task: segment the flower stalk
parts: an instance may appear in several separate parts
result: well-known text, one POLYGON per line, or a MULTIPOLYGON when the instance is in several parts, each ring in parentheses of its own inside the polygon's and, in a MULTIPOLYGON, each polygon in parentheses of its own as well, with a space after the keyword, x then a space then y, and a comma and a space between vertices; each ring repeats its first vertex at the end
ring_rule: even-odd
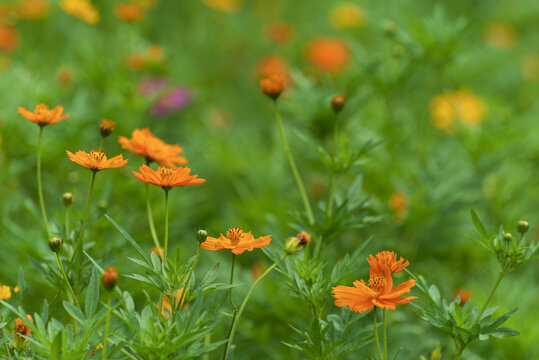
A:
POLYGON ((49 240, 52 236, 45 207, 43 193, 41 175, 41 162, 42 142, 42 138, 44 127, 42 124, 40 128, 38 144, 37 163, 37 175, 38 193, 41 211, 44 223, 46 228, 48 238, 49 240))
POLYGON ((373 312, 373 319, 374 317, 373 326, 374 334, 376 345, 378 355, 378 359, 382 360, 382 354, 381 352, 379 338, 377 328, 377 307, 374 307, 373 312))
MULTIPOLYGON (((232 287, 230 287, 229 290, 229 300, 234 310, 231 325, 228 334, 227 339, 231 340, 230 339, 231 335, 234 328, 238 311, 238 309, 233 300, 232 293, 232 287)), ((231 275, 230 276, 230 286, 232 286, 234 277, 234 271, 236 254, 232 253, 231 275)), ((228 356, 229 352, 231 343, 232 342, 228 341, 225 345, 225 347, 223 355, 223 360, 224 360, 228 359, 228 356)))
MULTIPOLYGON (((168 235, 169 228, 168 230, 169 222, 169 213, 168 209, 169 197, 169 189, 165 188, 165 224, 164 245, 164 264, 166 265, 167 261, 168 247, 168 239, 169 233, 168 235)), ((160 247, 157 248, 160 250, 160 247)))
POLYGON ((161 252, 161 247, 157 234, 153 218, 153 213, 151 208, 149 190, 149 185, 145 183, 146 191, 146 206, 151 235, 155 245, 159 252, 161 252))
POLYGON ((486 309, 495 292, 506 272, 502 269, 501 269, 499 273, 496 281, 491 291, 485 301, 481 307, 476 319, 475 323, 479 322, 483 313, 486 309))
POLYGON ((385 309, 383 309, 383 346, 384 360, 387 360, 387 323, 386 316, 387 310, 385 309))
POLYGON ((309 222, 312 225, 315 221, 312 209, 305 189, 300 175, 290 149, 284 130, 280 113, 276 100, 274 100, 275 114, 276 119, 278 126, 283 146, 285 152, 290 166, 297 184, 301 197, 303 201, 309 222))
POLYGON ((108 337, 110 323, 111 313, 111 307, 112 291, 109 291, 108 295, 107 308, 107 313, 106 317, 105 330, 103 344, 102 360, 106 360, 107 359, 106 354, 107 353, 108 337))
POLYGON ((80 305, 73 289, 65 272, 59 256, 57 252, 55 254, 57 265, 63 277, 63 283, 64 281, 67 285, 69 291, 77 308, 81 309, 80 305))

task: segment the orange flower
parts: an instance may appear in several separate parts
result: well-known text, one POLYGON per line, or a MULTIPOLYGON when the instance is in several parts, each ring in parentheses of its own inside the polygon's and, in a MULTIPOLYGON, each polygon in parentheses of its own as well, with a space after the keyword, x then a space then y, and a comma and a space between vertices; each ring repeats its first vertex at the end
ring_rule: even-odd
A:
POLYGON ((269 77, 273 75, 284 75, 287 80, 291 79, 290 78, 290 72, 288 64, 284 58, 278 55, 267 55, 261 59, 258 63, 256 71, 259 78, 263 79, 269 77))
POLYGON ((268 78, 260 80, 260 84, 262 92, 267 96, 274 100, 278 98, 284 89, 285 85, 285 77, 282 75, 273 75, 268 78))
POLYGON ((28 19, 39 19, 46 18, 49 12, 50 5, 48 0, 21 0, 19 4, 19 14, 21 18, 28 19))
POLYGON ((152 247, 150 253, 151 256, 151 253, 155 253, 161 260, 161 254, 165 253, 164 252, 164 248, 161 247, 159 250, 157 247, 152 247))
POLYGON ((187 159, 182 156, 177 156, 184 151, 178 144, 172 145, 167 144, 160 139, 152 135, 148 128, 136 129, 132 132, 132 137, 131 139, 121 136, 119 136, 118 140, 123 149, 127 149, 134 154, 143 157, 148 161, 154 161, 161 165, 171 168, 174 168, 178 165, 187 165, 187 159))
MULTIPOLYGON (((13 335, 13 342, 15 347, 19 352, 25 348, 28 341, 29 340, 25 338, 30 336, 31 330, 20 317, 15 320, 13 335)), ((29 321, 33 324, 33 320, 31 316, 27 314, 26 316, 29 321)))
POLYGON ((407 197, 405 193, 401 191, 396 191, 390 195, 389 204, 390 209, 394 212, 394 222, 400 223, 404 219, 408 212, 408 204, 407 197))
POLYGON ((121 20, 128 22, 135 22, 141 20, 145 15, 142 8, 136 4, 125 3, 121 3, 116 5, 114 11, 116 16, 121 20))
POLYGON ((174 169, 164 167, 160 167, 156 172, 147 165, 142 165, 139 169, 140 173, 133 171, 133 173, 137 179, 145 183, 159 186, 166 190, 168 190, 173 187, 184 186, 192 186, 201 184, 205 182, 205 179, 199 179, 197 175, 190 175, 191 168, 181 167, 174 169))
POLYGON ((367 260, 372 268, 377 263, 388 267, 391 273, 396 273, 400 272, 409 265, 409 262, 404 260, 405 259, 401 257, 397 262, 397 254, 392 251, 384 251, 377 253, 374 258, 371 254, 367 259, 367 260))
POLYGON ((19 38, 17 30, 11 26, 7 25, 0 24, 0 50, 4 50, 10 52, 16 50, 18 43, 18 38, 19 38))
POLYGON ((0 300, 9 300, 12 296, 10 287, 5 285, 0 285, 0 300))
POLYGON ((358 281, 354 281, 354 287, 342 286, 333 287, 333 293, 336 300, 335 305, 340 307, 349 306, 350 310, 362 313, 371 309, 375 306, 384 309, 390 309, 395 310, 396 305, 405 304, 418 297, 413 296, 401 297, 404 293, 409 293, 411 288, 415 285, 415 280, 409 280, 393 288, 392 270, 401 271, 408 263, 402 264, 403 259, 397 262, 395 254, 388 252, 383 252, 376 255, 376 259, 371 254, 368 260, 371 266, 368 287, 363 280, 358 281))
POLYGON ((49 109, 47 105, 42 104, 38 104, 35 108, 34 113, 21 107, 18 107, 18 111, 24 118, 37 124, 40 126, 46 126, 44 125, 54 124, 69 117, 69 114, 63 115, 63 107, 59 105, 53 109, 49 109))
POLYGON ((472 294, 468 289, 460 288, 454 293, 454 298, 459 297, 461 306, 464 306, 466 302, 467 302, 471 299, 472 295, 472 294))
POLYGON ((291 39, 293 35, 293 30, 291 26, 285 23, 272 23, 267 26, 266 31, 266 36, 269 41, 276 44, 284 44, 288 43, 291 39))
POLYGON ((70 160, 76 163, 93 171, 97 171, 110 168, 118 168, 122 167, 126 165, 128 161, 123 159, 123 155, 118 155, 108 160, 107 157, 103 151, 95 150, 90 151, 90 154, 83 151, 78 151, 74 154, 67 150, 66 151, 70 160))
POLYGON ((310 63, 322 71, 332 73, 338 73, 343 71, 350 58, 350 51, 348 45, 341 39, 323 37, 314 40, 308 45, 307 54, 307 58, 310 63))
POLYGON ((208 237, 206 241, 201 244, 201 247, 205 249, 214 251, 216 250, 229 249, 236 255, 240 255, 246 250, 251 251, 255 248, 260 248, 269 245, 271 241, 271 235, 263 236, 255 239, 251 232, 245 234, 240 227, 232 227, 227 231, 227 235, 226 237, 221 234, 219 238, 208 237))
POLYGON ((114 129, 116 124, 115 122, 110 120, 102 119, 100 125, 100 133, 102 137, 107 137, 112 133, 114 129))
MULTIPOLYGON (((167 319, 169 314, 172 314, 172 309, 170 301, 171 295, 166 295, 168 296, 164 296, 162 303, 162 311, 161 313, 164 318, 167 319)), ((180 288, 182 289, 177 290, 175 298, 176 308, 178 308, 178 305, 183 295, 184 288, 180 288)), ((180 305, 179 304, 179 309, 181 312, 182 308, 187 309, 188 305, 183 306, 184 300, 183 298, 182 301, 180 305)))
POLYGON ((72 83, 74 75, 73 73, 73 69, 71 67, 67 66, 63 66, 58 69, 57 74, 57 81, 63 86, 68 86, 72 83))
POLYGON ((60 7, 67 13, 89 24, 96 24, 99 20, 99 13, 90 0, 62 0, 60 3, 60 7))

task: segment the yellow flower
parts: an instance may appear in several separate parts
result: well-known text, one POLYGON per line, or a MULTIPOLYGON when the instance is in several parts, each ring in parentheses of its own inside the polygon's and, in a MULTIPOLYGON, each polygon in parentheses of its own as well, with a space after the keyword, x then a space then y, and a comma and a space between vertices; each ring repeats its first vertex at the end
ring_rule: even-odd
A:
POLYGON ((453 92, 447 92, 439 95, 433 98, 430 103, 430 109, 433 125, 451 134, 455 131, 455 122, 457 121, 465 125, 473 127, 478 125, 483 119, 487 112, 487 105, 482 99, 467 89, 460 89, 453 92))
POLYGON ((10 287, 5 285, 0 285, 0 300, 9 300, 12 296, 10 287))
POLYGON ((352 4, 347 4, 336 7, 332 10, 329 15, 329 21, 332 26, 338 29, 349 29, 358 28, 362 26, 365 22, 365 16, 362 10, 358 7, 352 4))
POLYGON ((205 5, 214 9, 224 12, 228 13, 232 13, 238 11, 241 5, 241 0, 202 0, 205 5))
POLYGON ((99 20, 99 13, 93 5, 90 0, 62 0, 60 3, 60 7, 67 13, 89 24, 96 24, 99 20))
POLYGON ((503 22, 492 22, 487 25, 485 34, 487 42, 491 45, 502 50, 508 50, 514 47, 516 43, 517 39, 517 34, 515 28, 511 24, 503 22))

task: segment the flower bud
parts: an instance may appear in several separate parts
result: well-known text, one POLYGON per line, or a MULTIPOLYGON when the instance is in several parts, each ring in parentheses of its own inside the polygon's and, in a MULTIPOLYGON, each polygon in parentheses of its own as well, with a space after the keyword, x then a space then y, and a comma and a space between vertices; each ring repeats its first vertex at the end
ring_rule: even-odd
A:
POLYGON ((501 244, 500 240, 498 236, 497 236, 495 237, 494 237, 491 244, 492 244, 492 246, 495 251, 499 251, 501 248, 501 244))
POLYGON ((108 201, 102 199, 98 201, 97 204, 99 211, 104 212, 107 210, 108 206, 109 206, 108 201))
POLYGON ((199 229, 196 234, 197 241, 199 244, 205 242, 207 238, 208 234, 206 230, 200 229, 199 229))
POLYGON ((102 119, 101 121, 100 128, 99 128, 101 136, 104 138, 108 137, 113 131, 116 124, 114 121, 106 120, 107 119, 102 119))
POLYGON ((164 254, 164 249, 162 246, 158 251, 158 248, 156 247, 152 247, 151 249, 150 256, 152 252, 155 253, 161 260, 161 254, 164 254))
POLYGON ((67 207, 71 205, 73 201, 73 194, 69 192, 65 192, 67 193, 62 194, 62 199, 64 206, 66 206, 67 207))
POLYGON ((267 96, 274 100, 276 100, 284 89, 285 85, 285 76, 281 74, 273 75, 260 81, 261 91, 267 96))
POLYGON ((297 253, 302 249, 308 244, 309 244, 311 240, 311 237, 307 232, 303 231, 299 233, 298 233, 296 237, 290 237, 285 244, 284 250, 286 254, 292 255, 297 253))
POLYGON ((54 237, 49 240, 49 247, 52 252, 56 253, 60 252, 60 251, 62 247, 62 241, 61 239, 57 237, 54 237))
POLYGON ((504 233, 503 237, 506 242, 509 242, 513 240, 513 237, 511 233, 504 233))
MULTIPOLYGON (((16 318, 15 322, 13 334, 13 342, 14 346, 19 352, 24 351, 29 340, 24 337, 29 337, 31 333, 31 330, 25 323, 21 318, 16 318)), ((33 324, 33 320, 31 316, 27 314, 26 316, 29 321, 33 324)))
POLYGON ((118 278, 118 274, 117 270, 111 267, 109 267, 103 274, 102 279, 104 287, 109 291, 113 290, 117 282, 118 278))
POLYGON ((311 238, 310 234, 305 231, 302 231, 296 235, 296 239, 297 239, 300 245, 304 246, 310 243, 311 242, 311 238))
POLYGON ((526 221, 522 220, 517 223, 517 229, 519 233, 524 234, 528 231, 529 227, 529 223, 526 221))
POLYGON ((339 95, 335 96, 331 99, 331 101, 330 102, 334 112, 337 113, 339 113, 344 108, 346 100, 346 96, 342 94, 339 95))
POLYGON ((396 26, 393 22, 389 22, 385 25, 384 30, 385 35, 390 37, 394 36, 397 29, 396 30, 396 26))

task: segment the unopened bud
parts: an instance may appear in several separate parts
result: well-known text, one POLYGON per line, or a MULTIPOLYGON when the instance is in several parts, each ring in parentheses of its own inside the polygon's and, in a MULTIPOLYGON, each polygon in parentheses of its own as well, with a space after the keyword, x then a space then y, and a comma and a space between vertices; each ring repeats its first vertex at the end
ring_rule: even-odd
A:
POLYGON ((504 233, 503 237, 506 242, 509 242, 513 240, 513 237, 511 233, 504 233))
POLYGON ((151 249, 150 256, 152 252, 153 253, 155 253, 161 260, 161 254, 164 254, 164 248, 161 247, 159 250, 157 247, 152 247, 151 249))
POLYGON ((101 199, 103 200, 99 200, 97 204, 99 211, 104 212, 107 210, 108 206, 109 206, 108 201, 101 199))
POLYGON ((267 96, 274 100, 276 100, 284 89, 286 80, 284 75, 280 74, 276 75, 273 75, 260 81, 261 91, 267 96))
POLYGON ((199 229, 196 234, 197 241, 199 244, 205 242, 207 238, 208 234, 206 230, 200 229, 199 229))
POLYGON ((529 223, 526 221, 522 220, 517 223, 517 229, 519 233, 524 234, 528 231, 529 227, 529 223))
POLYGON ((66 206, 67 207, 71 205, 73 201, 73 194, 69 192, 65 192, 67 193, 62 194, 62 199, 64 206, 66 206))
POLYGON ((306 232, 302 231, 295 237, 290 237, 285 244, 284 250, 286 254, 292 255, 297 253, 302 249, 308 244, 309 244, 311 240, 311 236, 306 232))
POLYGON ((393 22, 389 22, 385 25, 384 30, 384 32, 386 35, 391 37, 394 36, 394 35, 396 31, 396 27, 394 23, 393 22))
POLYGON ((339 113, 344 108, 346 101, 346 96, 342 94, 335 96, 331 99, 331 102, 330 102, 334 112, 337 113, 339 113))
POLYGON ((57 237, 54 237, 49 240, 49 247, 52 252, 56 253, 60 252, 60 251, 62 247, 62 241, 61 239, 57 237))
POLYGON ((297 239, 300 245, 304 246, 310 243, 311 242, 311 238, 310 234, 305 231, 302 231, 296 235, 296 239, 297 239))
POLYGON ((101 121, 100 128, 99 128, 101 136, 104 138, 108 137, 113 131, 116 124, 114 121, 104 119, 102 120, 101 121))
POLYGON ((118 278, 118 274, 117 270, 111 267, 109 267, 103 274, 102 279, 104 287, 109 291, 113 290, 117 282, 118 278))

